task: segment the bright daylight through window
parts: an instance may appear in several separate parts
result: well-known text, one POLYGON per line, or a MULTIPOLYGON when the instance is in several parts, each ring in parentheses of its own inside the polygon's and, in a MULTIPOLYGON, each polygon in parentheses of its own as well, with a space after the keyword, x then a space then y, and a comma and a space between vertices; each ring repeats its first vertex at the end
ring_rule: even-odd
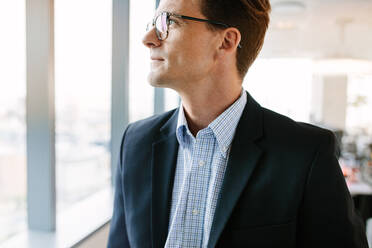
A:
POLYGON ((55 0, 55 71, 56 93, 56 164, 57 196, 57 211, 59 212, 88 197, 110 186, 110 142, 111 70, 112 14, 112 2, 104 0, 93 1, 85 0, 76 1, 70 0, 55 0))
POLYGON ((154 106, 154 89, 147 81, 147 77, 150 67, 150 54, 149 49, 142 44, 142 38, 146 31, 146 25, 153 17, 155 10, 155 1, 138 0, 130 2, 130 45, 129 76, 129 118, 130 122, 145 118, 153 114, 154 106))
POLYGON ((14 0, 12 1, 0 1, 0 28, 1 32, 0 45, 0 247, 2 242, 26 228, 26 179, 27 175, 26 164, 26 131, 25 120, 26 70, 25 63, 26 59, 25 20, 25 1, 21 0, 14 0))

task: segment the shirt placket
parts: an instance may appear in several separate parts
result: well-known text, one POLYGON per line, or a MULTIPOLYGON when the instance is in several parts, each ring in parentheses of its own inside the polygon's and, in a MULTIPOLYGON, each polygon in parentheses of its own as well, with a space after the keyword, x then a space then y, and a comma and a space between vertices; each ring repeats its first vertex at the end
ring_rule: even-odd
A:
POLYGON ((189 187, 191 174, 190 174, 192 147, 194 143, 194 139, 190 135, 186 134, 183 138, 184 142, 182 146, 183 160, 183 169, 178 180, 182 180, 179 186, 180 188, 179 194, 175 210, 174 211, 172 221, 170 224, 171 226, 169 236, 165 248, 173 248, 184 247, 184 236, 185 230, 187 201, 190 185, 189 187))
POLYGON ((213 150, 213 138, 212 133, 207 132, 197 136, 193 145, 190 163, 189 193, 187 199, 186 216, 184 238, 183 237, 185 247, 201 247, 203 236, 203 227, 207 195, 210 176, 210 167, 213 150))

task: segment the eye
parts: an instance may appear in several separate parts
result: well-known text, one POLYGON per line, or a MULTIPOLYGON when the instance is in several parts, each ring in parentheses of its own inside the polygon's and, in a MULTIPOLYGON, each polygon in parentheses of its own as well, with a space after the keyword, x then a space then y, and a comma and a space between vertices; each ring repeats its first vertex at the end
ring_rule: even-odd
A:
POLYGON ((169 25, 174 24, 178 23, 173 19, 169 19, 169 25))

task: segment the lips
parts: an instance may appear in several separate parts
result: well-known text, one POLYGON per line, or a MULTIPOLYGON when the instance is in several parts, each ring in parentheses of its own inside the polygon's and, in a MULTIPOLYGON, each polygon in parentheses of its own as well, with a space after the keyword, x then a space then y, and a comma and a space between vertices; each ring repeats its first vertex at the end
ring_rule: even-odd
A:
POLYGON ((164 61, 164 59, 159 57, 151 57, 151 60, 155 60, 164 61))

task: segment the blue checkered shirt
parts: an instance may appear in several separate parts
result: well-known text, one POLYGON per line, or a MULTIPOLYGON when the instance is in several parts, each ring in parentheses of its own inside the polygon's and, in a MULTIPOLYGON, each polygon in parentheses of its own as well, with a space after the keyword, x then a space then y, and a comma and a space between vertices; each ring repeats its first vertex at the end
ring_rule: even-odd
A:
POLYGON ((199 131, 195 138, 189 130, 182 106, 179 109, 179 113, 176 134, 179 146, 172 198, 168 237, 167 237, 165 248, 184 247, 207 247, 212 223, 218 197, 220 192, 229 155, 230 147, 234 136, 235 130, 247 101, 247 97, 243 88, 241 96, 227 109, 205 128, 199 131))

